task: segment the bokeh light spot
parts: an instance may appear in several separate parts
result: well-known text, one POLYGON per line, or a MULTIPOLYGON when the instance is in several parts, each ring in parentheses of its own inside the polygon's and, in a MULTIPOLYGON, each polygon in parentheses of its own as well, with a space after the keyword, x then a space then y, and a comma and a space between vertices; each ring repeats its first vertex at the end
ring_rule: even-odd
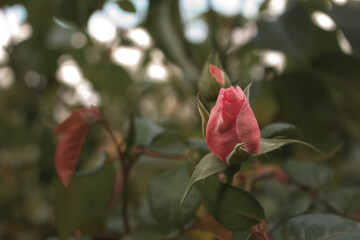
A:
POLYGON ((335 29, 336 27, 336 26, 332 19, 326 14, 320 11, 316 11, 311 14, 311 17, 313 21, 317 26, 326 31, 331 31, 335 29))
POLYGON ((101 43, 108 43, 114 41, 116 38, 116 33, 117 33, 115 24, 111 20, 110 18, 101 11, 95 11, 91 16, 88 22, 88 29, 90 34, 93 38, 101 43))
POLYGON ((85 34, 84 34, 80 32, 77 32, 75 33, 71 36, 70 41, 72 47, 77 49, 81 48, 85 46, 87 42, 87 38, 86 38, 85 34))
POLYGON ((195 19, 197 20, 193 20, 185 24, 185 30, 184 28, 185 33, 185 37, 191 42, 195 44, 199 44, 204 42, 207 39, 209 30, 207 25, 206 22, 200 19, 195 19))
POLYGON ((15 80, 14 72, 13 71, 11 67, 5 66, 0 68, 0 88, 5 89, 9 89, 14 84, 15 80))

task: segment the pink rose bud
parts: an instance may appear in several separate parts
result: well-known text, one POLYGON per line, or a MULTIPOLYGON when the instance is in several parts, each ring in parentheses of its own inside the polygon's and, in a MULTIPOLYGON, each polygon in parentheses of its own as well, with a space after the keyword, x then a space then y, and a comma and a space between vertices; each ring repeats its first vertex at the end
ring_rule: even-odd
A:
POLYGON ((247 98, 239 86, 235 87, 237 88, 231 87, 226 89, 222 88, 221 89, 214 107, 211 111, 206 130, 206 139, 209 149, 220 159, 225 162, 229 154, 233 151, 235 146, 240 143, 244 143, 243 148, 250 153, 259 153, 260 147, 260 132, 258 124, 247 98))
POLYGON ((223 71, 217 67, 211 64, 210 63, 209 68, 210 72, 213 77, 217 80, 221 87, 224 87, 225 83, 225 80, 223 71))

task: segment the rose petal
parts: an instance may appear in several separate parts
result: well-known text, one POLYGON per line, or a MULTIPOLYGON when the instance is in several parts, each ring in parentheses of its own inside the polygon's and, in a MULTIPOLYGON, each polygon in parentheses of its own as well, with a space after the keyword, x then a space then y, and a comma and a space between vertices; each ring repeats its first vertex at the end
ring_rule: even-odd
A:
POLYGON ((206 129, 206 139, 209 149, 220 159, 225 162, 227 157, 238 143, 245 143, 244 148, 251 153, 258 153, 260 149, 260 131, 255 117, 251 109, 248 101, 240 87, 235 88, 231 87, 227 89, 221 89, 218 98, 214 107, 211 111, 208 123, 206 129))
POLYGON ((259 153, 260 149, 260 132, 258 124, 256 119, 247 99, 244 100, 245 103, 240 113, 237 117, 236 124, 236 133, 240 142, 245 143, 244 147, 248 152, 253 153, 259 153))

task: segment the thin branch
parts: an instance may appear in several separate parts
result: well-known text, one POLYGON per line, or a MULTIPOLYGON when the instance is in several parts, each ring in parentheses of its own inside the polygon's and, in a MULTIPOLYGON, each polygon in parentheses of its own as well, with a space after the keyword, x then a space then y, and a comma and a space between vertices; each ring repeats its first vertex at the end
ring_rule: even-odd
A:
POLYGON ((356 221, 360 221, 360 218, 358 217, 352 216, 350 215, 339 211, 335 208, 325 199, 320 196, 317 191, 315 191, 306 186, 299 183, 292 179, 290 179, 291 184, 292 183, 300 189, 308 193, 310 197, 323 205, 328 209, 334 213, 341 216, 348 218, 349 218, 356 221))
MULTIPOLYGON (((330 211, 336 214, 356 221, 360 221, 360 217, 353 216, 349 214, 345 213, 339 211, 330 204, 327 200, 323 198, 319 195, 318 191, 315 191, 308 187, 300 183, 293 179, 288 176, 286 179, 287 180, 278 178, 281 181, 294 184, 297 187, 301 190, 309 194, 310 197, 316 201, 323 205, 330 211)), ((245 180, 245 190, 250 191, 252 186, 253 182, 262 178, 269 177, 274 177, 274 173, 280 168, 276 166, 269 165, 267 168, 260 170, 256 170, 254 175, 250 176, 248 176, 245 180)), ((260 169, 262 168, 257 168, 260 169)))
POLYGON ((123 181, 123 192, 122 196, 123 200, 122 213, 124 221, 124 225, 125 233, 129 233, 129 221, 127 209, 128 201, 128 182, 129 170, 126 163, 124 154, 123 153, 121 149, 121 145, 117 140, 113 132, 113 131, 107 121, 103 119, 101 122, 102 122, 111 138, 116 148, 119 159, 122 167, 123 181))
POLYGON ((122 167, 122 171, 123 173, 127 171, 127 166, 126 164, 124 155, 122 151, 121 150, 121 146, 119 142, 117 140, 113 132, 113 131, 107 121, 103 119, 101 122, 102 122, 106 129, 106 130, 110 136, 116 148, 119 159, 122 167))
POLYGON ((138 147, 137 150, 139 154, 143 154, 149 156, 163 158, 175 159, 180 160, 187 160, 188 158, 187 156, 183 155, 176 154, 172 154, 157 152, 150 150, 147 148, 142 148, 138 147))

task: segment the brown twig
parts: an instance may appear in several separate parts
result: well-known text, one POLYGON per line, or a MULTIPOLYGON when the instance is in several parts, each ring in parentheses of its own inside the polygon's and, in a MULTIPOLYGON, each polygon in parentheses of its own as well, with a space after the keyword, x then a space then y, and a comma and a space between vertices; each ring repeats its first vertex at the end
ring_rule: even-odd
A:
POLYGON ((181 160, 187 160, 188 157, 184 155, 175 154, 171 154, 165 153, 157 152, 150 150, 147 148, 142 148, 140 147, 136 149, 139 154, 143 154, 145 155, 154 157, 165 158, 181 160))
POLYGON ((293 184, 301 190, 309 194, 310 197, 316 201, 323 205, 330 211, 336 214, 356 221, 360 221, 360 217, 349 215, 351 214, 344 213, 339 211, 334 207, 325 199, 320 196, 317 190, 314 190, 300 183, 286 175, 287 177, 280 178, 275 176, 274 173, 279 172, 280 168, 277 166, 269 165, 267 166, 258 166, 256 172, 255 170, 255 174, 245 177, 245 188, 247 191, 251 191, 251 187, 254 181, 258 180, 265 177, 274 177, 284 182, 291 183, 293 184))
POLYGON ((129 227, 129 221, 127 208, 128 202, 128 182, 129 170, 126 163, 124 154, 121 149, 121 145, 117 140, 113 132, 113 131, 107 121, 103 119, 101 122, 102 122, 111 138, 116 148, 119 159, 122 167, 123 181, 123 192, 122 196, 123 200, 122 213, 124 221, 124 225, 125 233, 128 233, 130 228, 129 227))
POLYGON ((121 149, 121 145, 118 142, 113 132, 113 131, 107 121, 103 119, 101 122, 102 122, 111 138, 116 148, 119 159, 122 167, 122 171, 123 173, 127 171, 127 166, 126 164, 124 155, 121 149))
POLYGON ((326 208, 336 214, 344 217, 349 218, 356 221, 360 221, 360 218, 358 217, 352 216, 345 213, 339 211, 335 208, 325 199, 321 197, 318 193, 318 191, 313 190, 306 186, 299 183, 292 179, 290 179, 291 184, 292 183, 300 189, 308 193, 311 198, 325 206, 326 208))

